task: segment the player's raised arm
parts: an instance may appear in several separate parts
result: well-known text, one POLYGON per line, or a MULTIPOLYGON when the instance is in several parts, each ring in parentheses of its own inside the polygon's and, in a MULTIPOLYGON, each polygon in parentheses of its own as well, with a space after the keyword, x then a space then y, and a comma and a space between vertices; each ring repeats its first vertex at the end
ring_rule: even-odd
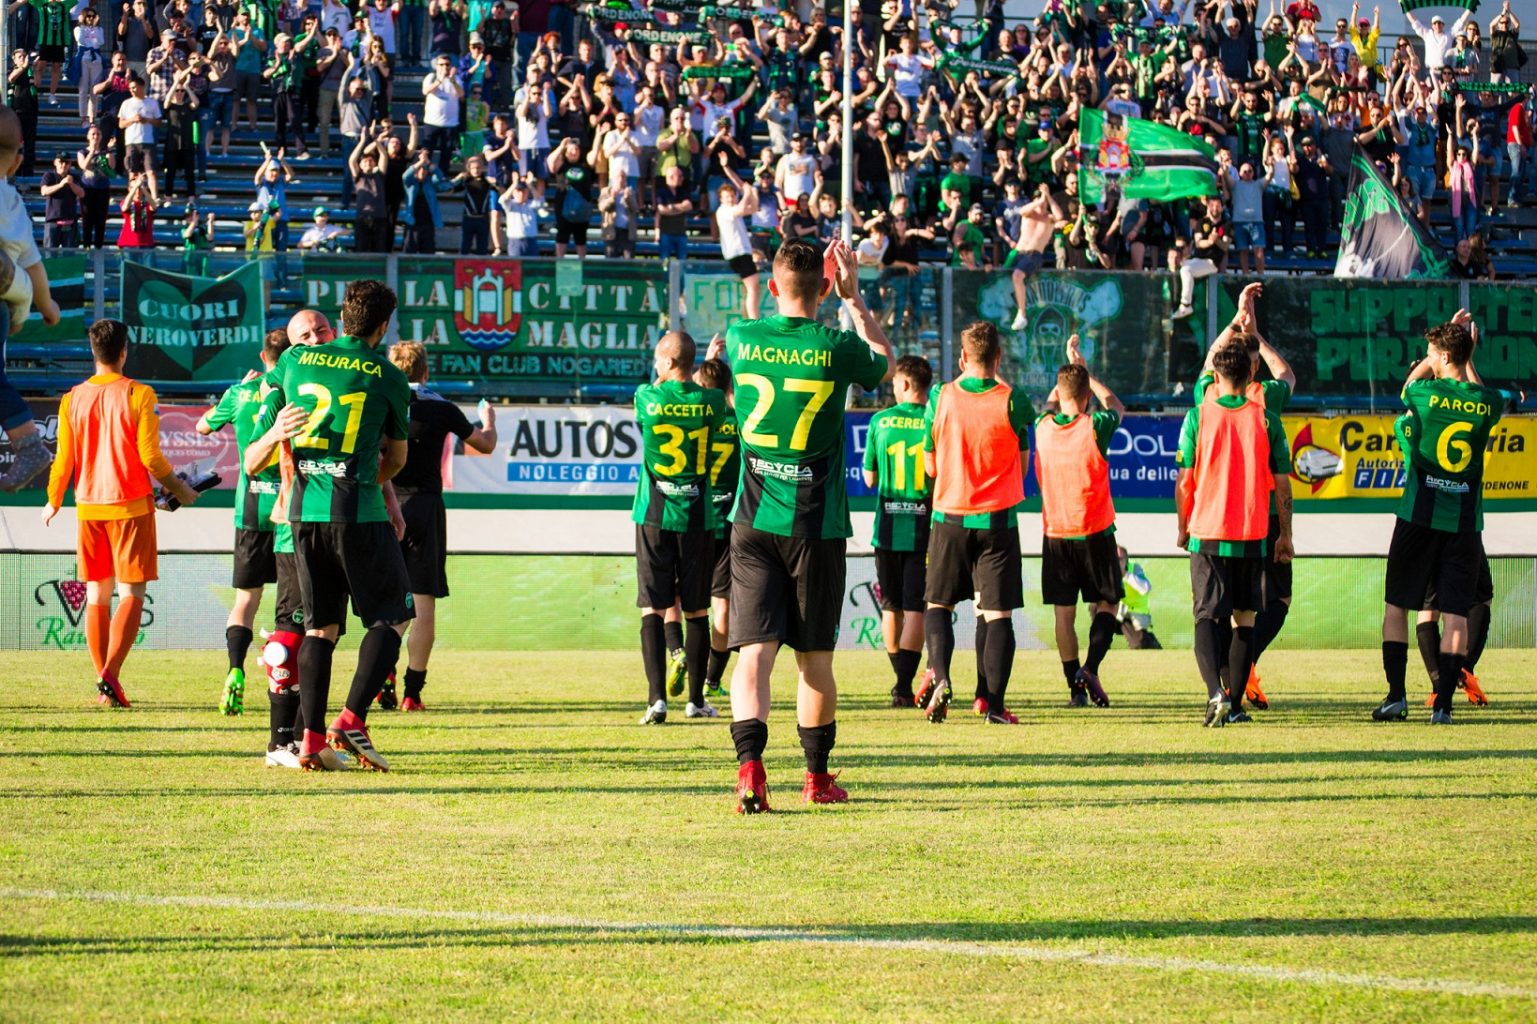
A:
POLYGON ((478 412, 480 416, 480 423, 464 441, 467 446, 483 454, 489 454, 494 451, 497 441, 497 433, 495 423, 495 409, 483 398, 478 405, 478 412))
MULTIPOLYGON (((1262 290, 1262 284, 1257 281, 1246 286, 1240 294, 1237 309, 1231 321, 1218 335, 1209 347, 1201 371, 1202 376, 1213 374, 1213 354, 1227 344, 1235 330, 1245 329, 1258 336, 1257 321, 1254 310, 1254 304, 1262 290)), ((1289 385, 1295 380, 1293 375, 1289 385)), ((1267 358, 1267 366, 1271 364, 1267 358)), ((1290 372, 1289 365, 1285 368, 1290 372)))
POLYGON ((884 356, 887 366, 880 383, 888 382, 894 374, 895 359, 890 342, 879 322, 879 318, 866 305, 858 287, 857 273, 858 267, 854 251, 842 240, 836 240, 827 247, 825 262, 831 262, 836 290, 850 316, 854 332, 876 353, 884 356))

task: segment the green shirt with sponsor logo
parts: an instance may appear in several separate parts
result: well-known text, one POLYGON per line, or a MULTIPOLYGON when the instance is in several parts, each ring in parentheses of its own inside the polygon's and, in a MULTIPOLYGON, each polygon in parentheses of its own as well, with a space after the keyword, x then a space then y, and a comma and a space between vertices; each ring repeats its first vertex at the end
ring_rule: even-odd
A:
MULTIPOLYGON (((1248 541, 1213 540, 1201 539, 1191 535, 1187 547, 1188 552, 1234 557, 1263 557, 1268 550, 1268 540, 1264 538, 1248 541)), ((1279 416, 1267 406, 1265 416, 1270 452, 1271 472, 1277 474, 1289 474, 1291 467, 1287 439, 1279 416)), ((1203 405, 1198 398, 1196 405, 1186 413, 1175 458, 1177 466, 1185 470, 1195 465, 1201 414, 1203 405)), ((1248 403, 1249 399, 1242 395, 1217 397, 1216 402, 1226 408, 1237 409, 1248 403)))
POLYGON ((716 513, 716 536, 718 540, 725 538, 731 509, 735 501, 741 474, 741 457, 737 425, 733 410, 728 406, 725 416, 712 436, 711 444, 710 475, 712 498, 716 513))
MULTIPOLYGON (((932 522, 936 524, 951 523, 970 529, 1016 529, 1018 524, 1018 506, 1005 511, 958 516, 933 511, 932 522)), ((1028 452, 1030 427, 1037 417, 1030 399, 1017 389, 1013 389, 1010 397, 1008 413, 1010 423, 1018 438, 1020 452, 1028 452)), ((926 451, 934 451, 933 428, 944 388, 937 386, 932 389, 925 412, 924 447, 926 451)), ((1000 384, 995 378, 959 377, 953 383, 963 390, 974 393, 985 393, 1000 384)), ((1026 456, 1021 455, 1022 469, 1026 466, 1026 456)))
POLYGON ((1408 410, 1395 421, 1395 433, 1405 457, 1405 484, 1397 511, 1398 518, 1437 530, 1453 533, 1480 532, 1483 527, 1482 497, 1484 462, 1489 435, 1503 413, 1504 392, 1475 383, 1448 379, 1424 379, 1408 382, 1401 396, 1408 410))
MULTIPOLYGON (((237 450, 243 467, 244 454, 248 446, 264 429, 258 429, 263 406, 261 378, 233 385, 226 390, 216 406, 206 414, 206 423, 216 431, 230 424, 234 425, 237 450)), ((241 469, 237 477, 234 511, 234 522, 236 528, 271 533, 275 527, 270 518, 280 485, 280 472, 275 454, 267 467, 254 476, 249 476, 241 469)))
POLYGON ((642 469, 632 509, 633 522, 673 532, 713 531, 717 523, 711 488, 712 463, 717 455, 712 449, 712 438, 725 416, 725 401, 722 391, 702 387, 690 381, 665 381, 638 387, 634 397, 636 418, 642 435, 642 469))
POLYGON ((379 451, 384 440, 406 440, 408 436, 410 390, 405 374, 357 337, 342 336, 325 345, 288 348, 268 378, 271 387, 264 400, 259 428, 265 432, 285 404, 295 403, 310 413, 302 432, 290 440, 295 472, 289 511, 290 522, 387 522, 378 472, 379 451))
POLYGON ((845 471, 845 391, 854 383, 868 389, 878 386, 887 372, 886 356, 873 350, 853 332, 826 327, 811 319, 778 315, 732 324, 726 335, 727 356, 732 370, 742 462, 741 482, 730 521, 773 534, 812 539, 835 539, 851 537, 845 471))
POLYGON ((872 544, 875 548, 892 551, 921 551, 927 548, 931 488, 924 461, 924 444, 926 425, 924 406, 913 403, 902 403, 876 414, 868 425, 863 468, 876 474, 877 502, 872 544))

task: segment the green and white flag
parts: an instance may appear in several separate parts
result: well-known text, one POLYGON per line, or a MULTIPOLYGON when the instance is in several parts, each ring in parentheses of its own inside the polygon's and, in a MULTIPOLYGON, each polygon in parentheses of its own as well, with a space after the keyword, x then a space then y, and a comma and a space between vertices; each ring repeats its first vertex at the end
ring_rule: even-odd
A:
POLYGON ((1101 203, 1107 191, 1118 190, 1125 197, 1161 201, 1218 194, 1217 167, 1214 148, 1205 141, 1163 125, 1143 119, 1128 119, 1093 108, 1082 111, 1079 128, 1080 194, 1083 203, 1101 203))
POLYGON ((128 375, 144 380, 228 382, 239 379, 246 370, 256 365, 266 328, 261 264, 252 261, 219 278, 196 277, 161 270, 136 262, 124 261, 121 276, 121 312, 130 337, 128 375))
POLYGON ((1446 275, 1447 262, 1440 247, 1418 220, 1414 218, 1363 149, 1357 145, 1351 164, 1350 189, 1346 199, 1335 277, 1386 280, 1439 279, 1446 275))
POLYGON ((1476 12, 1479 6, 1479 0, 1400 0, 1402 10, 1406 13, 1417 11, 1427 8, 1455 8, 1472 12, 1476 12))

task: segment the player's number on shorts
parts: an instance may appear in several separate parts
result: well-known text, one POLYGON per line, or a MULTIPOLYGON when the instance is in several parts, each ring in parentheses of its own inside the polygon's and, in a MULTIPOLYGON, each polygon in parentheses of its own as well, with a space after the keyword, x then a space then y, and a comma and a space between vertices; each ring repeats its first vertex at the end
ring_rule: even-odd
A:
MULTIPOLYGON (((788 447, 794 451, 804 451, 807 445, 812 424, 816 416, 831 396, 835 388, 834 382, 799 378, 787 378, 782 382, 785 392, 804 394, 811 396, 798 416, 788 447)), ((748 443, 765 447, 778 447, 780 443, 779 435, 759 432, 757 428, 773 407, 776 397, 776 390, 772 381, 760 374, 744 373, 735 377, 738 388, 744 385, 753 389, 757 395, 754 408, 743 425, 741 436, 748 443)))
POLYGON ((675 476, 689 468, 689 457, 684 448, 685 441, 696 444, 697 456, 694 473, 703 474, 707 471, 709 427, 702 427, 685 433, 682 428, 672 424, 656 424, 651 428, 654 434, 665 438, 658 451, 670 460, 667 464, 654 466, 655 472, 664 476, 675 476))
POLYGON ((902 441, 896 441, 885 448, 885 454, 890 457, 893 470, 893 487, 897 492, 907 492, 906 477, 906 458, 911 457, 913 461, 914 482, 912 490, 921 493, 925 487, 926 475, 922 444, 918 442, 907 443, 902 441))
POLYGON ((1446 427, 1438 437, 1436 447, 1437 461, 1444 470, 1451 473, 1462 472, 1470 465, 1473 455, 1473 446, 1466 440, 1462 439, 1460 435, 1472 433, 1473 424, 1469 422, 1457 422, 1446 427))
POLYGON ((299 395, 315 397, 316 404, 301 434, 293 439, 292 444, 297 447, 310 447, 328 451, 330 443, 328 438, 317 436, 331 412, 334 404, 346 409, 347 416, 340 448, 341 454, 350 455, 354 452, 363 414, 366 392, 359 391, 344 394, 334 399, 329 389, 319 383, 303 383, 298 388, 299 395))

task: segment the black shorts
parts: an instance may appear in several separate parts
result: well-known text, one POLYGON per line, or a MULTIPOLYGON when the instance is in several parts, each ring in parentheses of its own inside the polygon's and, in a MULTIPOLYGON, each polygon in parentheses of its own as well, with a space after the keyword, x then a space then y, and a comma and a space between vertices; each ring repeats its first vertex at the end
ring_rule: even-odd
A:
POLYGON ((1437 609, 1444 614, 1465 616, 1475 602, 1479 571, 1485 559, 1481 538, 1479 533, 1450 533, 1396 519, 1387 560, 1385 579, 1385 600, 1387 604, 1411 610, 1423 609, 1433 591, 1437 609))
POLYGON ((1280 523, 1278 515, 1272 513, 1269 520, 1267 551, 1264 560, 1263 598, 1266 606, 1274 602, 1291 598, 1293 591, 1293 567, 1291 562, 1275 562, 1275 546, 1280 534, 1280 523))
POLYGON ((945 522, 932 525, 929 539, 926 597, 927 603, 952 607, 977 595, 978 607, 991 611, 1010 611, 1023 607, 1023 585, 1020 541, 1017 527, 971 528, 945 522))
POLYGON ((757 265, 753 257, 749 253, 733 257, 727 261, 728 267, 742 279, 748 279, 757 275, 757 265))
POLYGON ((280 630, 292 630, 301 632, 305 629, 302 599, 295 556, 290 552, 275 554, 277 580, 274 628, 280 630))
POLYGON ((265 584, 277 582, 278 578, 274 554, 274 544, 275 534, 271 531, 261 531, 237 528, 235 532, 232 587, 243 590, 260 590, 265 584))
POLYGON ((441 494, 428 492, 398 492, 406 532, 400 543, 405 560, 411 593, 441 598, 450 596, 446 575, 446 511, 441 494))
POLYGON ((785 537, 738 523, 731 529, 732 587, 728 635, 729 646, 734 649, 751 644, 778 641, 800 652, 834 650, 840 629, 846 577, 846 541, 840 538, 821 540, 785 537))
POLYGON ((1086 603, 1106 602, 1117 605, 1125 595, 1115 535, 1108 529, 1081 539, 1043 538, 1041 584, 1044 604, 1055 606, 1074 606, 1081 600, 1086 603))
POLYGON ((353 611, 366 628, 396 625, 414 618, 404 557, 391 525, 386 522, 367 523, 293 523, 296 566, 307 629, 345 626, 349 595, 353 611))
POLYGON ((66 46, 61 45, 43 44, 38 46, 38 59, 43 62, 58 64, 67 62, 66 46))
POLYGON ((927 557, 926 550, 908 551, 875 550, 875 565, 877 581, 880 591, 880 603, 883 611, 920 612, 925 611, 925 597, 927 557))
POLYGON ((585 222, 571 222, 557 216, 556 221, 555 240, 557 244, 583 246, 587 245, 587 233, 590 225, 585 222))
POLYGON ((125 149, 125 155, 126 169, 132 172, 140 173, 153 171, 155 167, 154 158, 154 146, 145 144, 126 144, 125 149))
POLYGON ((1225 623, 1237 611, 1257 611, 1261 608, 1264 570, 1262 557, 1245 557, 1192 553, 1190 557, 1190 571, 1195 621, 1206 619, 1225 623))
POLYGON ((711 586, 715 563, 713 555, 714 539, 710 531, 677 532, 636 524, 637 607, 667 610, 679 601, 684 612, 704 611, 710 607, 711 586))
POLYGON ((732 580, 731 570, 730 541, 731 529, 729 524, 722 535, 714 538, 715 558, 710 592, 712 598, 730 599, 732 580))

